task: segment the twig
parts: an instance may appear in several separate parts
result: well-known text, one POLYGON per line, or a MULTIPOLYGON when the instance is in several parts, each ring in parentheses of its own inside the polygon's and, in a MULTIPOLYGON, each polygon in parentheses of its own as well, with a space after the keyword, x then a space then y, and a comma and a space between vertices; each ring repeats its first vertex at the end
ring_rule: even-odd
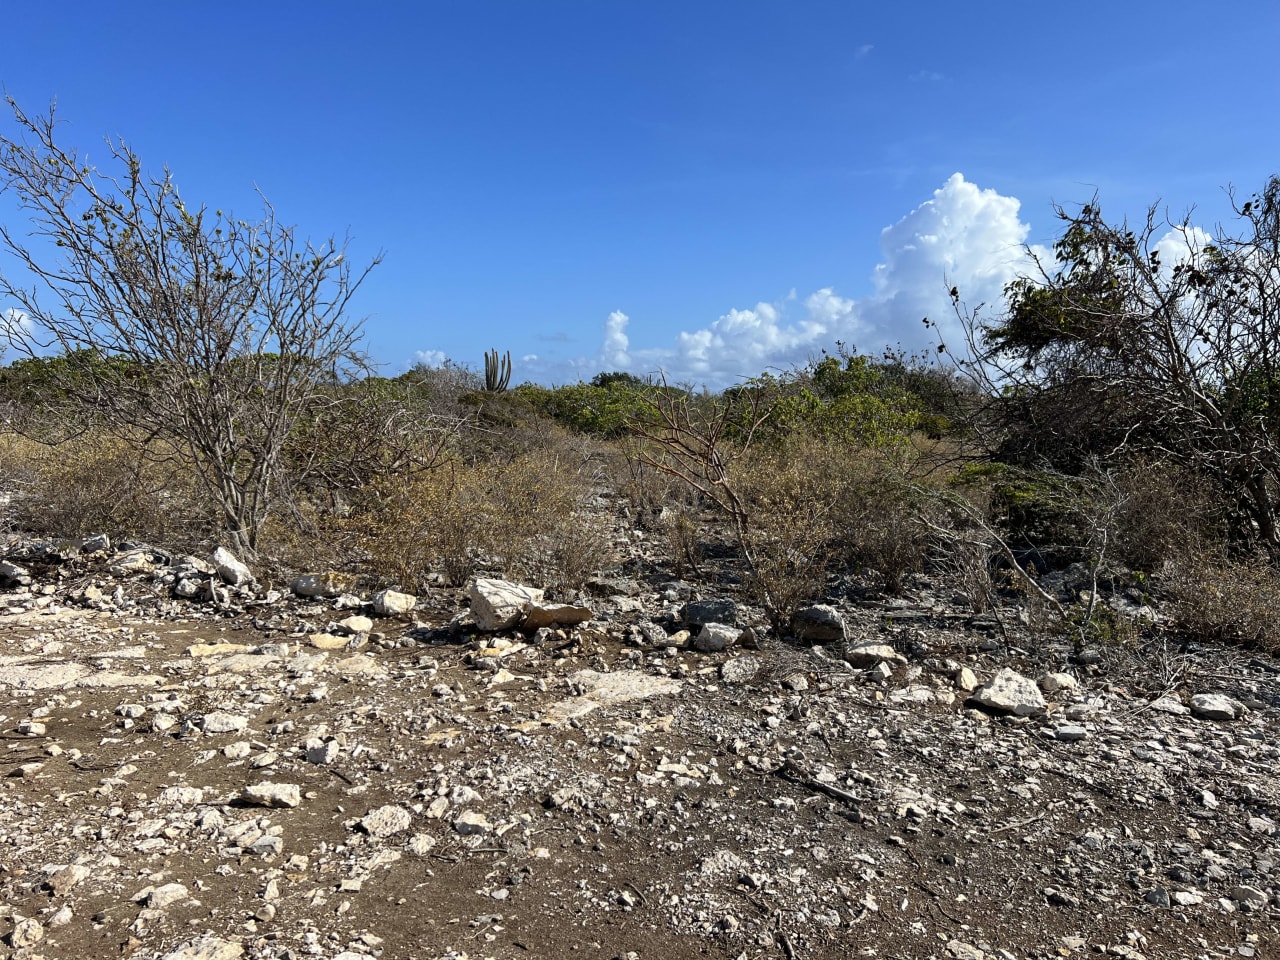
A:
POLYGON ((956 924, 963 926, 963 921, 953 915, 943 908, 938 898, 930 902, 930 906, 938 910, 942 915, 956 924))
POLYGON ((1007 831, 1021 828, 1043 819, 1045 814, 1041 813, 1021 821, 1010 823, 998 828, 994 829, 988 834, 988 838, 1007 831))
POLYGON ((812 777, 788 757, 775 773, 790 782, 794 782, 811 790, 828 796, 841 802, 856 806, 860 803, 860 798, 849 792, 833 785, 818 780, 812 777))

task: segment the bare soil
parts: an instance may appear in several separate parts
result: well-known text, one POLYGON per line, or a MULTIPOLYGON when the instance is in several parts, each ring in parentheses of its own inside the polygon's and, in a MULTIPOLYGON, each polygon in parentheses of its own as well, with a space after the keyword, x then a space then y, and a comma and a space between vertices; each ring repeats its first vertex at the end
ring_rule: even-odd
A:
MULTIPOLYGON (((496 635, 380 620, 369 644, 322 652, 308 643, 309 629, 349 614, 327 602, 290 599, 239 611, 172 603, 143 579, 125 583, 130 600, 76 605, 84 580, 0 597, 0 877, 6 957, 482 958, 999 958, 1280 956, 1277 723, 1280 712, 1280 667, 1266 657, 1212 648, 1180 654, 1171 696, 1224 692, 1248 706, 1241 718, 1222 722, 1151 708, 1160 691, 1110 661, 1085 667, 992 644, 988 628, 935 610, 894 617, 872 604, 847 608, 852 633, 889 642, 904 656, 888 675, 850 668, 835 651, 775 641, 713 654, 638 641, 630 626, 661 618, 671 605, 657 594, 598 600, 598 620, 540 645, 516 631, 496 635), (960 665, 984 679, 1008 664, 1022 670, 1067 669, 1079 680, 1039 717, 1019 718, 974 709, 952 678, 960 665), (265 782, 298 786, 298 806, 271 808, 245 799, 244 787, 265 782), (1084 740, 1059 739, 1065 708, 1082 704, 1084 740), (245 721, 241 729, 212 733, 221 714, 245 721), (168 884, 182 884, 170 903, 147 899, 168 884)), ((431 604, 458 612, 460 595, 442 589, 431 604)))

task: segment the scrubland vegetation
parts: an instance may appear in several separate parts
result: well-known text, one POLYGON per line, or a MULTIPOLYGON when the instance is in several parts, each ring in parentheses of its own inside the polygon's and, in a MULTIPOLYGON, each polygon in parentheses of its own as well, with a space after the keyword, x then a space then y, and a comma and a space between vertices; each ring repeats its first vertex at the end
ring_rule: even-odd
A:
POLYGON ((1066 212, 1052 262, 1008 287, 1004 303, 971 306, 952 291, 968 339, 922 356, 867 356, 841 344, 793 371, 764 374, 717 393, 625 372, 603 372, 586 384, 511 386, 510 356, 488 355, 482 374, 457 363, 381 377, 364 362, 348 304, 371 266, 353 268, 341 243, 302 241, 267 208, 256 223, 185 207, 168 174, 151 178, 124 144, 115 145, 113 180, 57 146, 53 116, 31 118, 14 107, 19 137, 0 140, 0 182, 30 220, 3 225, 4 246, 32 275, 0 281, 12 350, 0 377, 0 474, 11 527, 63 536, 101 531, 189 549, 226 542, 265 569, 336 567, 385 585, 459 584, 479 570, 528 580, 566 596, 622 561, 618 546, 639 536, 654 545, 648 576, 703 578, 760 606, 776 634, 786 636, 792 612, 837 590, 908 593, 921 573, 945 581, 979 614, 1023 606, 1023 620, 1087 643, 1140 643, 1143 627, 1124 622, 1099 598, 1120 591, 1168 604, 1174 635, 1280 647, 1280 516, 1280 180, 1237 205, 1237 218, 1214 239, 1152 213, 1138 228, 1105 220, 1096 203, 1066 212), (1076 564, 1089 585, 1064 602, 1039 584, 1045 574, 1076 564))

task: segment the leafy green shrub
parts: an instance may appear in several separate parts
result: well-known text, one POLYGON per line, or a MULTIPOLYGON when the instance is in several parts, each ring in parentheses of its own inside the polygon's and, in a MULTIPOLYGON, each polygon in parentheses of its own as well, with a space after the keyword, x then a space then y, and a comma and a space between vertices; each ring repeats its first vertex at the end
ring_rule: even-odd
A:
POLYGON ((904 444, 924 423, 920 398, 905 387, 886 364, 841 348, 837 355, 826 355, 804 368, 782 376, 766 375, 725 393, 729 402, 763 392, 773 395, 770 418, 759 434, 763 441, 774 444, 786 443, 798 436, 862 448, 875 448, 904 444))
POLYGON ((641 382, 626 375, 601 375, 591 383, 581 383, 550 388, 525 384, 512 391, 537 414, 548 417, 567 428, 601 438, 620 438, 628 433, 631 420, 648 416, 648 402, 645 395, 647 387, 641 382))
POLYGON ((1098 602, 1093 604, 1079 603, 1069 607, 1062 628, 1070 634, 1078 649, 1093 647, 1104 650, 1127 649, 1132 648, 1141 635, 1141 626, 1139 622, 1104 602, 1098 602))

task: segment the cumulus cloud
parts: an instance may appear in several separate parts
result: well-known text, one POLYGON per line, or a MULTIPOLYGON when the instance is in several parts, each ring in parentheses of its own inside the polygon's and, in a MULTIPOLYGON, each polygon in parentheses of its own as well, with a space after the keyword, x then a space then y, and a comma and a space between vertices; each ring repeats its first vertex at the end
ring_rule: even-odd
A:
POLYGON ((791 318, 790 298, 778 303, 761 302, 748 309, 732 309, 706 328, 679 334, 673 351, 639 351, 638 357, 653 362, 683 378, 695 378, 717 383, 758 373, 769 367, 784 366, 802 360, 817 348, 843 336, 849 336, 860 328, 853 301, 840 297, 830 288, 824 288, 805 298, 803 315, 791 318))
MULTIPOLYGON (((556 383, 572 382, 604 370, 623 370, 643 375, 663 371, 670 379, 722 387, 769 370, 800 364, 840 341, 870 353, 892 344, 912 350, 935 346, 935 336, 920 322, 926 317, 937 323, 946 342, 958 345, 960 337, 948 294, 949 287, 957 286, 967 304, 998 303, 1007 282, 1034 269, 1024 249, 1030 226, 1020 221, 1020 200, 974 185, 957 172, 913 211, 880 232, 881 256, 870 275, 870 293, 850 298, 829 285, 800 298, 793 289, 776 300, 729 310, 702 328, 682 331, 669 344, 638 344, 629 331, 630 317, 618 309, 604 319, 599 350, 590 356, 524 358, 517 378, 556 383)), ((1034 252, 1047 258, 1050 252, 1037 248, 1034 252)), ((417 357, 439 354, 428 350, 417 357)))
POLYGON ((624 312, 615 310, 606 318, 604 340, 601 350, 602 369, 611 370, 624 370, 630 366, 631 360, 629 354, 629 340, 626 330, 629 318, 624 312))
MULTIPOLYGON (((947 292, 954 285, 968 304, 999 301, 1006 283, 1033 268, 1024 246, 1030 227, 1019 219, 1020 200, 978 187, 956 172, 927 201, 881 234, 883 261, 872 271, 873 294, 858 304, 859 314, 882 342, 901 340, 910 347, 919 341, 924 316, 938 323, 946 340, 956 342, 959 334, 947 292)), ((1035 255, 1047 258, 1049 251, 1033 247, 1035 255)))
POLYGON ((872 293, 859 299, 839 295, 833 287, 824 287, 799 300, 793 291, 777 302, 761 302, 750 308, 732 309, 704 328, 680 333, 672 347, 634 348, 626 335, 626 316, 616 311, 606 323, 601 359, 617 359, 619 344, 635 372, 665 371, 670 377, 721 386, 764 371, 800 363, 839 340, 871 352, 896 343, 913 350, 935 343, 921 322, 926 316, 938 324, 948 342, 958 342, 959 335, 947 291, 954 284, 968 303, 998 301, 1007 282, 1032 267, 1023 248, 1030 228, 1019 219, 1020 202, 990 189, 981 189, 958 173, 950 177, 929 199, 881 233, 882 260, 871 273, 872 293))
POLYGON ((1163 273, 1170 275, 1175 265, 1185 262, 1195 254, 1199 254, 1214 243, 1213 237, 1207 232, 1195 225, 1185 229, 1172 229, 1165 233, 1155 244, 1155 250, 1159 253, 1163 273))
POLYGON ((415 352, 413 359, 414 364, 424 366, 430 368, 437 368, 443 366, 447 360, 447 356, 443 351, 437 350, 420 350, 415 352))
POLYGON ((30 317, 25 311, 15 308, 7 308, 0 316, 0 324, 5 329, 15 334, 28 333, 34 328, 34 324, 30 317))

